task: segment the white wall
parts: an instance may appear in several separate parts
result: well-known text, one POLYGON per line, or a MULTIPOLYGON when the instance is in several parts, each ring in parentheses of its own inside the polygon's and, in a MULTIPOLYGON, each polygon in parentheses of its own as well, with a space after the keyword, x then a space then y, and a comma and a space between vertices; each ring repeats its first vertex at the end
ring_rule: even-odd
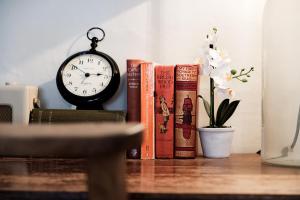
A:
MULTIPOLYGON (((107 36, 103 42, 99 44, 98 50, 107 53, 117 60, 122 76, 122 85, 115 98, 105 105, 107 109, 126 109, 126 96, 125 77, 126 67, 125 62, 127 58, 142 58, 155 61, 163 64, 180 63, 193 63, 199 53, 207 31, 214 26, 219 27, 219 45, 225 48, 232 59, 232 65, 240 67, 255 66, 255 71, 248 84, 234 83, 238 99, 242 100, 238 110, 228 124, 233 126, 236 131, 234 139, 233 152, 255 152, 260 148, 261 122, 261 56, 262 16, 265 0, 174 0, 91 0, 87 1, 73 0, 28 0, 24 1, 10 0, 0 0, 0 84, 10 81, 14 81, 24 84, 32 84, 40 86, 40 94, 43 107, 50 108, 67 108, 71 106, 61 98, 56 88, 55 79, 57 70, 64 59, 76 52, 89 49, 89 42, 85 36, 87 30, 94 26, 101 26, 106 32, 107 36)), ((208 80, 203 78, 201 88, 203 95, 207 94, 208 80)), ((201 106, 201 114, 200 125, 205 125, 208 120, 201 106)))

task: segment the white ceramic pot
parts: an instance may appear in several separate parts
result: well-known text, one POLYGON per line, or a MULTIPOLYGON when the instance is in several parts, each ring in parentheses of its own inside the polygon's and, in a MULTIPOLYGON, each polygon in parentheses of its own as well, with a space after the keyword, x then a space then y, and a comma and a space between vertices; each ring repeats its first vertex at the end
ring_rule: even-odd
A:
POLYGON ((231 152, 231 147, 233 135, 234 130, 231 128, 199 128, 198 130, 200 135, 200 139, 202 147, 203 152, 203 156, 209 158, 225 158, 230 156, 231 152))

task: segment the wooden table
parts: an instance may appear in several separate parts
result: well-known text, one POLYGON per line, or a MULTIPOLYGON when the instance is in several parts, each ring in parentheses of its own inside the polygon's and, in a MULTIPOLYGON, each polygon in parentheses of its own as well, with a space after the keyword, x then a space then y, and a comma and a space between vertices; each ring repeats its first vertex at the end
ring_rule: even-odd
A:
MULTIPOLYGON (((207 159, 201 158, 186 160, 127 160, 127 189, 130 199, 165 199, 195 200, 200 199, 296 199, 300 199, 300 168, 291 168, 279 167, 262 164, 259 155, 253 154, 238 154, 232 156, 228 159, 207 159)), ((82 199, 87 199, 86 172, 87 169, 86 160, 80 159, 66 159, 0 158, 0 199, 44 199, 48 200, 69 199, 77 200, 82 199)))
POLYGON ((128 189, 134 199, 141 197, 149 197, 165 199, 169 199, 175 197, 178 199, 219 199, 220 196, 226 199, 267 199, 271 197, 280 197, 283 199, 300 199, 300 168, 286 168, 278 167, 262 164, 259 155, 254 154, 232 155, 229 159, 208 159, 200 158, 193 160, 171 160, 139 161, 127 161, 128 171, 128 189))
MULTIPOLYGON (((143 127, 141 124, 109 123, 95 123, 93 124, 85 123, 77 124, 41 125, 32 125, 28 126, 22 125, 0 124, 0 154, 8 156, 24 156, 47 157, 86 158, 86 170, 88 177, 83 185, 88 185, 88 192, 89 200, 116 200, 125 200, 127 196, 125 182, 125 164, 124 155, 127 149, 140 144, 141 143, 143 127)), ((31 167, 39 166, 39 159, 37 159, 37 165, 34 164, 36 160, 26 160, 14 162, 4 159, 1 166, 6 166, 3 170, 0 177, 2 185, 0 190, 14 190, 14 182, 7 182, 11 174, 16 184, 20 184, 21 188, 16 187, 15 190, 22 191, 54 191, 50 188, 58 183, 55 182, 60 178, 69 187, 73 187, 74 183, 65 179, 64 173, 58 173, 54 174, 59 178, 52 177, 51 168, 47 168, 41 174, 39 170, 31 170, 27 164, 31 167), (36 180, 41 180, 36 182, 46 188, 35 187, 31 182, 36 180), (33 172, 33 177, 30 176, 33 172)), ((54 169, 56 160, 50 161, 44 159, 43 162, 53 163, 54 169)), ((67 176, 69 170, 65 172, 67 176)))

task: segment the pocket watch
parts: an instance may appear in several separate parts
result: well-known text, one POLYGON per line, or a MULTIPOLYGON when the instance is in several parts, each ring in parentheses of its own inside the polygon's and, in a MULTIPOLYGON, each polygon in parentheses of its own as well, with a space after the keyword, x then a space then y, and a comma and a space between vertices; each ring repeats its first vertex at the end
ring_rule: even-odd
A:
POLYGON ((111 98, 116 92, 120 83, 120 75, 118 66, 112 57, 102 52, 96 51, 97 43, 103 40, 105 36, 105 33, 103 29, 97 27, 93 27, 87 31, 87 37, 91 42, 91 49, 86 51, 79 52, 67 58, 61 65, 57 73, 56 80, 57 88, 64 99, 70 103, 77 106, 77 109, 103 109, 102 104, 103 103, 111 98), (102 34, 101 40, 96 37, 90 37, 90 32, 93 30, 99 30, 102 34))

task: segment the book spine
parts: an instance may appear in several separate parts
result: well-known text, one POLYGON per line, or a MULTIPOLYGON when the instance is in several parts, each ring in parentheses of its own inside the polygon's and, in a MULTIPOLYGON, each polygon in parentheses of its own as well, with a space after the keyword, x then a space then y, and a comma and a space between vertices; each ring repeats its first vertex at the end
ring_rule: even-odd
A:
POLYGON ((78 110, 56 109, 33 109, 30 114, 30 123, 40 123, 38 124, 45 123, 49 124, 64 123, 68 123, 89 122, 125 122, 126 114, 125 112, 121 111, 113 111, 91 110, 78 110))
POLYGON ((197 96, 197 86, 199 65, 177 65, 175 69, 175 99, 176 103, 175 110, 175 158, 194 158, 196 155, 196 118, 197 96))
POLYGON ((155 150, 156 158, 174 158, 174 66, 156 66, 155 69, 155 150))
POLYGON ((154 138, 155 134, 154 133, 154 69, 152 63, 142 63, 141 66, 141 118, 141 122, 145 127, 143 141, 141 147, 141 159, 153 159, 155 158, 154 147, 154 142, 155 144, 154 138))
MULTIPOLYGON (((140 122, 140 101, 141 103, 140 94, 140 84, 141 80, 140 75, 140 64, 144 62, 145 61, 140 60, 128 59, 127 62, 127 121, 130 122, 140 122)), ((140 150, 140 146, 133 148, 127 150, 126 154, 127 158, 132 159, 139 159, 141 154, 140 150)))

